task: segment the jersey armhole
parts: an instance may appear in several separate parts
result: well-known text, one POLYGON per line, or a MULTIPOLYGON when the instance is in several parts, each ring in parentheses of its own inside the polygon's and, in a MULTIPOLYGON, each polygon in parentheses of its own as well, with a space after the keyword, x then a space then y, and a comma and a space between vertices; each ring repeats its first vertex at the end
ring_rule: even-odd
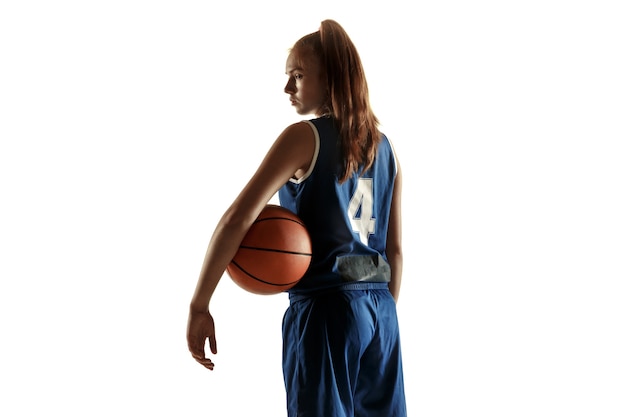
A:
POLYGON ((289 181, 296 184, 299 184, 306 180, 311 174, 313 171, 319 154, 320 146, 320 140, 319 133, 315 125, 309 120, 304 120, 311 128, 314 134, 315 142, 315 147, 314 152, 309 168, 305 174, 301 178, 297 179, 291 178, 289 181))

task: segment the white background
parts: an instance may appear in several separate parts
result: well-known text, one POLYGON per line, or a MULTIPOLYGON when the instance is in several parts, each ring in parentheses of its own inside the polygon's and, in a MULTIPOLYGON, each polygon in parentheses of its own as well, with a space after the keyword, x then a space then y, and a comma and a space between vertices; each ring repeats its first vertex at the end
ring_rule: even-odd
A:
POLYGON ((626 173, 624 153, 626 104, 625 18, 616 1, 319 1, 306 3, 274 1, 5 1, 0 7, 0 295, 2 416, 284 415, 280 325, 287 297, 247 295, 224 276, 213 301, 219 350, 212 374, 193 361, 184 341, 187 309, 212 228, 282 129, 298 119, 283 92, 286 51, 298 38, 317 29, 320 21, 331 17, 344 26, 362 54, 374 109, 395 145, 404 168, 405 273, 399 305, 410 416, 626 416, 626 290, 626 173))

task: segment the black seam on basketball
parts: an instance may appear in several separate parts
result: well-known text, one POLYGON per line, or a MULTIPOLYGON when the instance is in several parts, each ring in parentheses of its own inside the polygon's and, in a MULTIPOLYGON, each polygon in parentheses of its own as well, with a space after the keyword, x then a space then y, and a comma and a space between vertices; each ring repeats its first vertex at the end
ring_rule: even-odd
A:
POLYGON ((293 222, 302 226, 305 226, 302 222, 295 219, 288 218, 284 217, 276 216, 272 216, 274 217, 268 217, 260 219, 258 219, 253 223, 259 223, 263 221, 272 220, 282 220, 289 221, 293 222))
POLYGON ((291 251, 277 249, 265 248, 255 247, 243 245, 242 246, 241 244, 240 249, 256 250, 260 251, 273 252, 288 254, 297 255, 308 256, 312 256, 312 254, 310 253, 291 251))
POLYGON ((249 277, 262 283, 278 287, 288 286, 293 284, 299 281, 299 280, 294 281, 289 283, 281 284, 274 283, 263 280, 251 274, 242 267, 236 262, 233 260, 231 263, 244 273, 249 277))

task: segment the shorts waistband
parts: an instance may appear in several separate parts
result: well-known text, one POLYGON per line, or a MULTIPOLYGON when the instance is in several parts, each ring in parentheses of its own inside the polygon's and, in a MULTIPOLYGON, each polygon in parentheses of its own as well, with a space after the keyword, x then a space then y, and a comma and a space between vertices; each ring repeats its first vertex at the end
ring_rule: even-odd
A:
POLYGON ((293 303, 305 299, 340 291, 361 290, 369 290, 388 289, 388 282, 350 282, 337 286, 318 291, 314 291, 309 293, 295 294, 289 294, 289 299, 290 303, 293 303))

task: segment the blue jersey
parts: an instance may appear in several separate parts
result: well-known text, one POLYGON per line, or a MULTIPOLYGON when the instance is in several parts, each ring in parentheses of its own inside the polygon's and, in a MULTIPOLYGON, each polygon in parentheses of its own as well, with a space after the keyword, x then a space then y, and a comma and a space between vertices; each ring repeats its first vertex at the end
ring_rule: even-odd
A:
POLYGON ((300 282, 288 292, 292 295, 303 295, 341 286, 353 282, 389 282, 390 271, 385 252, 390 209, 396 172, 396 162, 392 147, 387 137, 383 135, 372 167, 364 173, 356 173, 343 183, 338 182, 343 168, 339 134, 332 118, 322 117, 308 121, 315 133, 316 147, 314 157, 308 172, 299 180, 291 180, 279 190, 280 205, 297 214, 304 222, 311 236, 313 257, 310 267, 300 282))

